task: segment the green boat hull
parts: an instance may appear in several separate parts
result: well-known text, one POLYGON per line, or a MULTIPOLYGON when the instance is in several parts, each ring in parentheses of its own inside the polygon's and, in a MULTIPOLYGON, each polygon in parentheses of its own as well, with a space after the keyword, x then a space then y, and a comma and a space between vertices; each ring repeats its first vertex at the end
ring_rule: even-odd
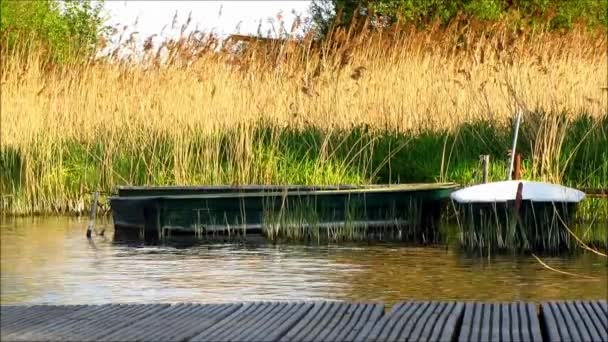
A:
MULTIPOLYGON (((278 186, 220 187, 168 187, 119 189, 119 195, 110 198, 115 228, 119 237, 135 237, 149 241, 162 240, 170 236, 188 234, 202 238, 221 235, 242 236, 249 234, 271 235, 275 238, 291 234, 287 228, 306 231, 335 230, 340 226, 343 232, 350 228, 349 235, 353 230, 370 232, 384 231, 387 226, 399 231, 401 239, 416 241, 431 241, 437 238, 436 224, 440 215, 441 207, 449 198, 450 193, 458 187, 454 183, 440 184, 415 184, 386 186, 376 185, 367 187, 347 186, 321 188, 294 186, 284 187, 278 186), (407 234, 402 234, 405 227, 407 234)), ((311 234, 305 232, 302 236, 310 238, 311 234)))

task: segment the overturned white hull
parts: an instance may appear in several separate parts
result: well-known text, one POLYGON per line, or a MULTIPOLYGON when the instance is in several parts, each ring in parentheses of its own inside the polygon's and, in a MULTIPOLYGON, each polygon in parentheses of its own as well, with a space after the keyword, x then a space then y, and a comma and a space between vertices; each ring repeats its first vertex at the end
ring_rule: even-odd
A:
POLYGON ((522 183, 522 201, 565 203, 577 203, 585 198, 584 192, 571 188, 555 184, 520 180, 495 182, 477 185, 465 188, 454 192, 450 195, 451 199, 459 203, 489 203, 515 201, 517 194, 519 184, 522 183))

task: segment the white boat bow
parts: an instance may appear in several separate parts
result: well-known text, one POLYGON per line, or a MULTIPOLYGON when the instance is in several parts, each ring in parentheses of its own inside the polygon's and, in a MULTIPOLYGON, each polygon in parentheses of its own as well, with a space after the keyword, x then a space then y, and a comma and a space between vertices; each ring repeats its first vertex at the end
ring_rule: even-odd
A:
POLYGON ((451 199, 459 203, 485 203, 515 201, 519 183, 523 184, 522 193, 522 200, 536 202, 554 202, 558 203, 563 202, 577 203, 585 198, 585 193, 579 190, 555 184, 540 182, 517 180, 504 181, 481 184, 465 188, 454 192, 450 195, 451 199))

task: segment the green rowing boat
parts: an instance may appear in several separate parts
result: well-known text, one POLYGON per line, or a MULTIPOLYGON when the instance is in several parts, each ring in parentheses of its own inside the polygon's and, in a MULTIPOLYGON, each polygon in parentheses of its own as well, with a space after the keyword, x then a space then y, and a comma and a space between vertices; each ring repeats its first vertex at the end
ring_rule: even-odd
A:
POLYGON ((367 232, 386 232, 386 227, 391 227, 391 231, 408 240, 432 240, 436 233, 436 224, 443 204, 458 186, 453 183, 434 183, 428 184, 375 185, 363 186, 346 185, 334 186, 207 186, 119 187, 117 195, 110 198, 116 236, 120 238, 135 237, 149 241, 158 241, 174 235, 190 235, 205 237, 221 235, 242 236, 249 234, 260 234, 272 237, 286 236, 288 229, 306 231, 303 236, 310 237, 312 231, 330 237, 330 231, 367 232), (404 226, 407 233, 403 236, 404 226))

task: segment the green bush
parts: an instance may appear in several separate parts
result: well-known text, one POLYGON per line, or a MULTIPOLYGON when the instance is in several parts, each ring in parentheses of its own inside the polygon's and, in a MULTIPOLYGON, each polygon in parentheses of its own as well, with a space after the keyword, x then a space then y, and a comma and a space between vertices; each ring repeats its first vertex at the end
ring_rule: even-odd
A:
POLYGON ((518 19, 523 25, 543 25, 550 29, 569 29, 577 22, 586 23, 589 27, 608 26, 608 1, 600 0, 427 0, 334 0, 313 0, 311 10, 313 22, 321 33, 325 33, 332 27, 349 26, 356 17, 369 17, 373 22, 380 17, 384 18, 390 24, 398 22, 402 24, 411 24, 422 27, 438 20, 444 24, 448 24, 460 16, 472 18, 483 21, 497 21, 508 17, 518 19))
POLYGON ((72 60, 76 58, 88 57, 95 49, 96 44, 107 30, 103 27, 104 19, 102 15, 103 1, 93 2, 89 0, 69 1, 42 0, 34 1, 4 0, 0 2, 0 31, 2 38, 2 43, 9 49, 25 49, 26 53, 33 48, 42 45, 48 56, 52 61, 59 62, 72 60))

